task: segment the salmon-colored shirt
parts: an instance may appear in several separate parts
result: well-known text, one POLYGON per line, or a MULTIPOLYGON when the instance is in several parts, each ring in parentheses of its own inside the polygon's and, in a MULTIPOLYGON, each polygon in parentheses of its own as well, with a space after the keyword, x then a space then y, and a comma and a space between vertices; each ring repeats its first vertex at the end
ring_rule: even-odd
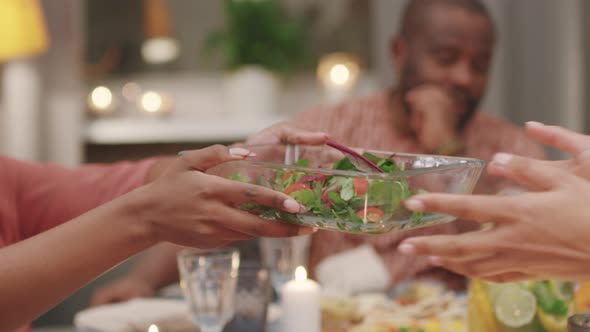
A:
MULTIPOLYGON (((314 109, 303 113, 294 118, 290 124, 303 129, 325 131, 335 140, 348 146, 391 151, 414 153, 428 153, 415 138, 396 130, 394 112, 389 105, 389 91, 384 91, 375 95, 347 102, 335 107, 314 109)), ((314 234, 310 250, 310 266, 313 273, 317 264, 324 258, 368 242, 372 244, 382 257, 391 271, 392 283, 410 278, 431 269, 426 260, 402 255, 397 253, 397 245, 404 239, 410 236, 458 232, 457 223, 451 223, 402 233, 397 232, 375 236, 366 236, 328 231, 320 231, 314 234)), ((462 137, 465 147, 462 156, 477 158, 489 162, 496 152, 504 152, 544 159, 543 150, 519 128, 504 120, 486 113, 477 112, 463 131, 462 137)), ((505 179, 493 178, 484 173, 475 189, 476 193, 493 194, 513 184, 505 179)))
MULTIPOLYGON (((108 165, 90 165, 74 169, 65 168, 57 165, 45 164, 36 164, 18 161, 4 157, 0 157, 0 248, 5 247, 35 235, 74 218, 98 206, 132 190, 144 184, 149 170, 155 160, 147 160, 135 163, 129 162, 124 162, 108 165)), ((19 332, 31 330, 29 326, 24 326, 19 332)))

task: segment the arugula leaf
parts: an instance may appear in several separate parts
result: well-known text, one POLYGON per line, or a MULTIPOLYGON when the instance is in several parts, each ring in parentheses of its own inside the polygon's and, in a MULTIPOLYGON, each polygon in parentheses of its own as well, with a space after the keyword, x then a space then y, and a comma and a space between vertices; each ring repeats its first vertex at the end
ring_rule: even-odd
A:
POLYGON ((354 196, 349 202, 349 206, 356 210, 357 210, 361 209, 365 207, 365 197, 363 196, 354 196))
POLYGON ((363 219, 356 214, 358 212, 349 206, 348 209, 348 219, 349 219, 354 222, 360 223, 364 223, 363 219))
POLYGON ((300 203, 307 207, 312 205, 316 202, 316 197, 315 193, 311 190, 298 190, 290 194, 290 196, 300 203))
POLYGON ((300 159, 302 160, 298 160, 295 164, 296 166, 303 167, 309 167, 310 165, 310 161, 305 159, 300 159))
POLYGON ((400 171, 394 159, 389 158, 385 158, 380 160, 377 164, 377 166, 387 173, 391 173, 398 172, 400 171))
POLYGON ((333 192, 328 192, 328 195, 330 199, 332 199, 334 206, 342 208, 346 208, 347 206, 347 202, 342 199, 336 192, 332 191, 333 192))
POLYGON ((376 164, 377 164, 383 159, 381 158, 376 156, 370 153, 366 152, 362 154, 364 155, 363 156, 372 162, 376 164))
POLYGON ((236 173, 229 176, 228 179, 234 181, 246 183, 249 183, 249 179, 245 176, 240 173, 236 173))
POLYGON ((374 180, 370 185, 367 191, 368 197, 369 205, 381 205, 388 204, 396 198, 401 197, 402 193, 401 187, 395 182, 389 182, 378 180, 374 180))
POLYGON ((355 191, 352 178, 343 178, 341 181, 340 197, 344 200, 347 201, 351 200, 354 196, 355 195, 355 191))
POLYGON ((334 163, 333 168, 337 170, 356 171, 358 172, 359 171, 355 165, 347 158, 344 158, 334 163))

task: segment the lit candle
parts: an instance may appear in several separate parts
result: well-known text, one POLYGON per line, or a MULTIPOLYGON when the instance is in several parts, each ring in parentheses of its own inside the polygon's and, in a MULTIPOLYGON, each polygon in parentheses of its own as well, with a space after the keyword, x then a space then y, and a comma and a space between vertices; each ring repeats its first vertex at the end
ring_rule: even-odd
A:
POLYGON ((304 267, 298 266, 295 272, 295 279, 290 281, 283 286, 281 294, 282 310, 282 315, 281 319, 282 325, 282 332, 318 332, 321 330, 320 303, 320 287, 316 282, 307 278, 307 274, 304 267))

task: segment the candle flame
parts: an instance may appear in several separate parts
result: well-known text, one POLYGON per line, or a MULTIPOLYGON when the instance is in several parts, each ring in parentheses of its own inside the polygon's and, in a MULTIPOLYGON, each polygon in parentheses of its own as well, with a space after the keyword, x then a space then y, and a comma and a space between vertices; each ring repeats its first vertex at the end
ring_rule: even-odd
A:
POLYGON ((148 329, 148 332, 159 332, 159 329, 157 325, 153 324, 151 324, 148 329))
POLYGON ((307 274, 306 269, 302 266, 298 266, 295 271, 295 280, 298 281, 305 281, 307 278, 307 274))

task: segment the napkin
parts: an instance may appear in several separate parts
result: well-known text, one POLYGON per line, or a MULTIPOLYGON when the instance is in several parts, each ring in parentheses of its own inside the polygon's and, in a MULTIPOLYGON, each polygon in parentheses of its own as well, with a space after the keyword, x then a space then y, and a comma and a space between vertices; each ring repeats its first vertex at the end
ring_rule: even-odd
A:
POLYGON ((76 314, 74 318, 74 324, 77 329, 84 331, 90 330, 104 332, 147 332, 150 325, 154 324, 158 326, 160 331, 195 331, 197 330, 191 321, 186 303, 182 300, 168 299, 148 299, 140 298, 131 300, 127 302, 100 306, 87 309, 76 314))
POLYGON ((330 296, 345 297, 360 293, 385 291, 390 284, 390 275, 384 263, 372 246, 368 245, 363 245, 354 249, 330 256, 322 260, 318 265, 316 269, 316 274, 318 281, 322 286, 322 291, 324 296, 330 296))

